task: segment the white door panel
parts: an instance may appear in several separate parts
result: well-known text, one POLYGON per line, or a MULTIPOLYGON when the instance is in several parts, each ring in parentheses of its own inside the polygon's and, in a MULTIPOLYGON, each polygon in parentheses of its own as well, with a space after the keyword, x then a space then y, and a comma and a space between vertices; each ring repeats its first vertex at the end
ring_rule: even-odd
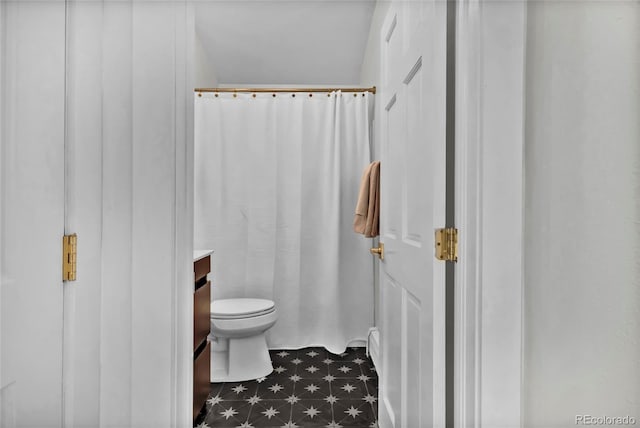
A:
POLYGON ((380 92, 382 127, 381 183, 382 189, 381 240, 385 245, 385 259, 380 265, 382 324, 382 366, 379 410, 381 427, 421 427, 444 426, 444 338, 444 264, 434 258, 434 229, 444 226, 445 212, 446 2, 413 1, 392 3, 383 27, 381 44, 383 85, 380 92))

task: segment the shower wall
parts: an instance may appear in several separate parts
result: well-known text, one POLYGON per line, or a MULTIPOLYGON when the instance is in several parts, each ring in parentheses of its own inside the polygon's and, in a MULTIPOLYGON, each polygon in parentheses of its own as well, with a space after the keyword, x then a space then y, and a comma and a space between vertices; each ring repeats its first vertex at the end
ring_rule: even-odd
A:
POLYGON ((525 199, 525 255, 523 420, 525 427, 538 428, 575 426, 578 415, 634 417, 640 421, 640 232, 640 47, 640 3, 628 1, 592 2, 528 2, 526 96, 525 199))

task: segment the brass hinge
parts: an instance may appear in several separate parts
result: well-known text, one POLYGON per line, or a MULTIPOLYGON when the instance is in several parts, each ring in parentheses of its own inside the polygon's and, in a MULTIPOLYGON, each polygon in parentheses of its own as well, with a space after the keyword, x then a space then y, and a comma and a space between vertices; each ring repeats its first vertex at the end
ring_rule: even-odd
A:
POLYGON ((436 258, 440 260, 457 262, 458 258, 458 230, 455 228, 444 228, 435 230, 435 244, 436 258))
POLYGON ((76 281, 76 271, 77 249, 77 235, 75 234, 63 236, 63 264, 62 268, 63 274, 63 281, 76 281))

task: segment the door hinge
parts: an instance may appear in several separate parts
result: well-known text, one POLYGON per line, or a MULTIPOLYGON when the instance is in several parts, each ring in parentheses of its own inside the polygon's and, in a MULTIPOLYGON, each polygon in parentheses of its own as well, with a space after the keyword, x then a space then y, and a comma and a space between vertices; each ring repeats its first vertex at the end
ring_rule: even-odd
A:
POLYGON ((458 258, 458 230, 455 228, 444 228, 435 230, 435 246, 436 258, 440 260, 457 262, 458 258))
POLYGON ((75 234, 63 236, 63 264, 62 268, 63 274, 63 281, 76 281, 76 271, 77 249, 77 235, 75 234))

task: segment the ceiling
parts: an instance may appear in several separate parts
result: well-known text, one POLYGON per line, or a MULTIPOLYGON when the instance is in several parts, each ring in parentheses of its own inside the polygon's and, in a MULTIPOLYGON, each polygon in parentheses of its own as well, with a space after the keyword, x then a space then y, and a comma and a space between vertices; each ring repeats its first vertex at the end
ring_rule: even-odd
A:
POLYGON ((231 1, 205 0, 196 3, 196 31, 214 67, 220 84, 273 84, 277 85, 298 84, 333 85, 357 84, 360 79, 360 70, 368 37, 369 29, 375 5, 375 0, 267 0, 257 1, 237 0, 231 1))

